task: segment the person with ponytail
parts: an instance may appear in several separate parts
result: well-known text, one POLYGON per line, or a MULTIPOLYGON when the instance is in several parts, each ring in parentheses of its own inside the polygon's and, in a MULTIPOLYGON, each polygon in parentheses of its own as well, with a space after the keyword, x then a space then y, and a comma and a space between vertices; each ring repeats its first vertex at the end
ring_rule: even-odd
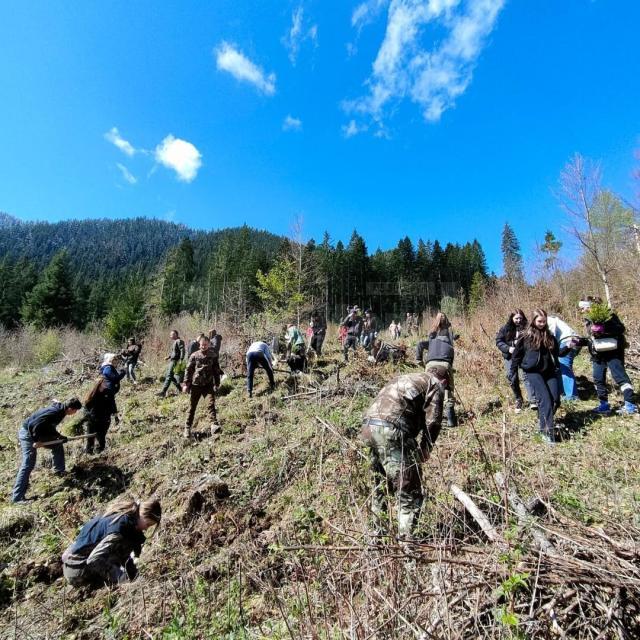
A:
POLYGON ((132 556, 139 557, 146 539, 143 532, 149 528, 160 524, 162 512, 160 503, 156 498, 138 502, 125 496, 114 501, 103 514, 93 518, 84 525, 75 541, 63 552, 62 559, 64 576, 72 586, 86 586, 97 588, 106 585, 114 585, 134 579, 137 574, 137 568, 132 556))
POLYGON ((85 412, 79 424, 85 424, 86 434, 95 434, 95 437, 88 437, 86 441, 85 452, 90 455, 94 452, 95 439, 97 439, 96 453, 101 453, 106 447, 106 435, 111 423, 111 416, 115 415, 117 420, 117 408, 113 388, 105 378, 101 376, 96 382, 86 397, 84 404, 85 412))
POLYGON ((518 373, 519 368, 525 371, 538 403, 538 414, 540 430, 543 439, 550 444, 556 441, 554 422, 554 415, 560 403, 560 397, 561 379, 559 375, 560 365, 559 361, 560 351, 557 339, 549 330, 547 322, 547 313, 542 309, 536 309, 533 313, 531 323, 522 337, 516 342, 515 347, 511 360, 510 381, 514 380, 518 373))

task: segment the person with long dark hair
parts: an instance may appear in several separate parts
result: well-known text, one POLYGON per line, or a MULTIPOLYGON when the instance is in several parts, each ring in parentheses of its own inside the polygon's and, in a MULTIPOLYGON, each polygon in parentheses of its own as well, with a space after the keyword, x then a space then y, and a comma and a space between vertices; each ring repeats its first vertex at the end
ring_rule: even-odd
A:
POLYGON ((458 336, 454 335, 451 323, 446 314, 442 312, 438 312, 432 323, 427 339, 419 342, 416 348, 416 363, 422 364, 425 350, 427 351, 426 362, 426 372, 439 367, 444 368, 448 374, 448 383, 445 393, 444 409, 447 420, 447 426, 452 427, 457 426, 458 422, 455 411, 454 386, 454 371, 453 367, 454 355, 454 343, 458 336))
POLYGON ((554 415, 560 403, 560 397, 561 379, 559 375, 560 364, 559 360, 560 352, 557 339, 549 330, 547 322, 547 313, 542 309, 537 309, 533 311, 531 323, 522 337, 517 340, 511 360, 510 380, 517 376, 518 368, 522 368, 526 372, 536 398, 538 402, 538 413, 540 432, 543 439, 550 444, 556 442, 554 415))
POLYGON ((84 424, 87 434, 95 435, 86 439, 85 452, 90 455, 94 453, 95 440, 97 439, 96 453, 101 453, 106 447, 106 435, 110 426, 112 414, 117 417, 117 409, 114 391, 105 378, 101 376, 95 383, 85 398, 84 407, 85 412, 79 424, 84 424))
POLYGON ((71 585, 98 588, 105 585, 113 585, 132 580, 138 574, 132 555, 138 557, 146 540, 143 532, 153 526, 159 525, 162 513, 160 502, 155 499, 138 502, 129 498, 120 498, 113 502, 104 513, 89 520, 82 528, 77 538, 63 553, 62 558, 64 576, 71 585))
POLYGON ((515 412, 520 413, 523 407, 523 397, 520 385, 520 377, 522 378, 531 408, 536 408, 536 399, 528 379, 526 372, 516 370, 513 376, 511 363, 516 343, 524 334, 527 328, 527 319, 523 309, 517 308, 511 311, 506 323, 501 327, 496 336, 496 345, 501 352, 504 360, 506 374, 515 398, 515 412))

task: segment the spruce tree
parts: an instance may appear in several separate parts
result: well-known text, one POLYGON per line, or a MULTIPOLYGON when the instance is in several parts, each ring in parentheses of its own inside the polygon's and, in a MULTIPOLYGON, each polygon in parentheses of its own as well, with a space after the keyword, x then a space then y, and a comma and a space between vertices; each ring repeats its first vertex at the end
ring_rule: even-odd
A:
POLYGON ((27 297, 23 306, 22 313, 23 320, 41 328, 71 324, 74 320, 76 301, 69 255, 65 249, 54 255, 49 264, 44 270, 39 281, 27 297))
POLYGON ((507 280, 520 282, 524 281, 523 266, 523 260, 520 251, 520 245, 513 228, 506 222, 502 234, 501 248, 503 257, 503 267, 504 275, 507 280))

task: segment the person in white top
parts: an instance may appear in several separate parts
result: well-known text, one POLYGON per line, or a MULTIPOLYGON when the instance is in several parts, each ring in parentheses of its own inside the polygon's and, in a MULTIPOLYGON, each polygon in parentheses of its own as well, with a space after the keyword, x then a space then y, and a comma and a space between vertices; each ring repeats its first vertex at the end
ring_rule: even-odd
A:
POLYGON ((577 388, 573 366, 573 362, 580 349, 578 345, 580 337, 568 324, 556 315, 549 315, 547 319, 548 323, 548 328, 558 341, 561 352, 565 346, 571 348, 566 355, 559 357, 560 368, 560 372, 562 380, 563 396, 563 401, 573 401, 578 400, 577 388))
POLYGON ((261 367, 266 371, 269 381, 271 392, 275 387, 275 383, 272 363, 273 357, 269 347, 265 342, 257 341, 251 344, 246 354, 247 370, 247 388, 249 397, 252 397, 254 375, 256 367, 261 367))

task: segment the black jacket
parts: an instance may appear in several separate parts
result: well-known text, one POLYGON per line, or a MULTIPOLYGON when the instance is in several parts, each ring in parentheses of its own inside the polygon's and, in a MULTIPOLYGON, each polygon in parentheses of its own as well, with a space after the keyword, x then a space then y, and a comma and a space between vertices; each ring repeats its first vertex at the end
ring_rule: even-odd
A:
POLYGON ((85 416, 82 421, 86 418, 99 423, 109 422, 111 415, 118 413, 113 391, 104 382, 89 403, 85 404, 85 416))
POLYGON ((436 333, 431 333, 428 338, 428 349, 427 362, 434 361, 444 361, 453 364, 454 358, 454 343, 455 337, 450 329, 446 329, 436 333))
POLYGON ((341 326, 344 326, 347 330, 347 335, 359 337, 361 335, 363 328, 363 319, 360 315, 352 316, 354 315, 349 315, 341 322, 341 326))
MULTIPOLYGON (((556 374, 559 368, 559 361, 560 351, 557 339, 553 336, 553 345, 552 349, 548 349, 544 346, 537 350, 528 346, 526 338, 519 339, 516 343, 514 353, 512 354, 510 376, 514 376, 520 367, 527 373, 538 373, 546 377, 549 377, 556 374)), ((563 352, 569 351, 564 349, 563 352)))
POLYGON ((594 347, 591 339, 587 341, 587 344, 592 360, 598 362, 608 361, 612 359, 623 359, 626 345, 625 335, 625 326, 616 314, 612 314, 611 318, 604 323, 604 332, 599 333, 594 337, 592 330, 593 323, 589 320, 585 320, 585 324, 589 338, 616 338, 618 341, 618 348, 611 351, 601 352, 597 352, 594 347))
POLYGON ((54 402, 51 406, 38 410, 28 417, 23 424, 23 427, 28 430, 31 437, 34 441, 49 441, 63 438, 58 432, 57 427, 62 421, 66 414, 63 403, 54 402))
POLYGON ((524 328, 519 329, 507 323, 499 330, 496 336, 496 345, 501 352, 504 359, 509 361, 513 355, 510 352, 510 347, 514 347, 518 338, 522 335, 524 328))

